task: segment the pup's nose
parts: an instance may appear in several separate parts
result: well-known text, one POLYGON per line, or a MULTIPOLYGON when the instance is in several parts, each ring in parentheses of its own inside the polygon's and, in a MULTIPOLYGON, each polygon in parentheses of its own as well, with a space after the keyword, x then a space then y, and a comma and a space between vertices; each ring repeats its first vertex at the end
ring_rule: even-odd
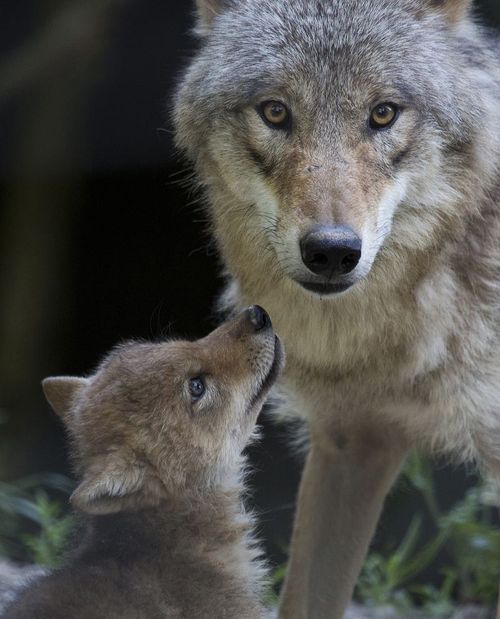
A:
POLYGON ((331 277, 335 275, 343 275, 349 273, 355 269, 361 257, 362 242, 353 230, 344 226, 317 225, 311 228, 302 239, 300 244, 303 262, 313 274, 331 277))
POLYGON ((259 306, 255 305, 247 308, 247 316, 255 331, 261 331, 272 327, 271 319, 265 310, 259 306))

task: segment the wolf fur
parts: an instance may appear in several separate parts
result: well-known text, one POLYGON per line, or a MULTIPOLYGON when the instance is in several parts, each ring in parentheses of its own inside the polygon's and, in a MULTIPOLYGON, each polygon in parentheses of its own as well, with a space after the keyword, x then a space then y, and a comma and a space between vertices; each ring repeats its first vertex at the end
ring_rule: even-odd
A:
POLYGON ((288 0, 198 0, 198 51, 186 71, 176 94, 174 116, 179 147, 193 163, 206 198, 213 234, 224 261, 228 284, 221 305, 232 310, 254 301, 267 307, 287 348, 288 360, 284 383, 291 404, 310 424, 311 443, 300 491, 290 562, 281 613, 286 619, 342 617, 386 497, 410 448, 416 447, 478 464, 500 478, 500 43, 476 22, 470 0, 288 0), (362 238, 362 256, 345 293, 323 296, 306 291, 299 281, 312 276, 301 261, 300 237, 314 224, 346 225, 362 238), (388 100, 399 105, 400 115, 391 129, 375 132, 367 127, 371 108, 388 100), (265 125, 258 106, 269 100, 285 103, 293 119, 287 132, 265 125))
POLYGON ((266 573, 258 558, 259 550, 251 537, 252 520, 241 505, 243 461, 240 455, 253 432, 257 417, 268 391, 281 369, 284 355, 271 327, 256 331, 247 311, 198 342, 129 343, 114 349, 91 378, 52 378, 44 381, 44 390, 55 411, 62 417, 72 440, 72 450, 80 482, 70 500, 82 515, 80 542, 63 567, 34 583, 6 610, 5 619, 158 619, 173 618, 256 619, 268 616, 261 599, 266 573), (191 377, 205 377, 206 394, 194 401, 187 389, 191 377))

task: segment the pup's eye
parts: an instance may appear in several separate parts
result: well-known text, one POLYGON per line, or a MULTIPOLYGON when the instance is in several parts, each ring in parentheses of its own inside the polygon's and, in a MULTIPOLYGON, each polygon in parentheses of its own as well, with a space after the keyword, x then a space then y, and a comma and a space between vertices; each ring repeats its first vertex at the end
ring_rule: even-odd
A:
POLYGON ((375 130, 387 128, 393 125, 397 119, 399 111, 399 108, 395 104, 389 103, 382 103, 372 110, 370 118, 370 127, 375 130))
POLYGON ((260 113, 263 118, 272 128, 283 129, 288 128, 291 119, 291 115, 286 105, 278 101, 273 100, 262 103, 260 107, 260 113))
POLYGON ((195 400, 199 400, 205 394, 206 388, 204 381, 202 377, 196 377, 189 380, 189 390, 191 397, 195 400))

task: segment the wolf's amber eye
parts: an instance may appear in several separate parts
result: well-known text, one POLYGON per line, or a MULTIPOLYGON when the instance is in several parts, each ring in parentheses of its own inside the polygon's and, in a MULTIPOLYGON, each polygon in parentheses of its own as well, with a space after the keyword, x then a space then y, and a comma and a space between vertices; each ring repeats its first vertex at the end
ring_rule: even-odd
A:
POLYGON ((204 381, 202 377, 196 377, 189 380, 189 390, 191 397, 195 400, 199 400, 205 393, 206 389, 204 381))
POLYGON ((385 103, 377 106, 372 112, 370 118, 370 125, 372 129, 381 129, 390 127, 395 121, 398 115, 398 107, 391 103, 385 103))
POLYGON ((288 128, 290 120, 290 113, 286 105, 278 101, 267 101, 262 104, 260 110, 262 116, 266 122, 274 128, 282 128, 280 129, 288 128))

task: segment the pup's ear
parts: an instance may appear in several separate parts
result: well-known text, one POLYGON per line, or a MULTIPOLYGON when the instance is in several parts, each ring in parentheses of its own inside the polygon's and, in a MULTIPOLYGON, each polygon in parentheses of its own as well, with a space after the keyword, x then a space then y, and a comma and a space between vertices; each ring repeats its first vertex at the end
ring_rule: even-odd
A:
POLYGON ((143 506, 146 502, 151 503, 161 495, 161 484, 151 470, 149 466, 136 460, 133 454, 121 453, 112 453, 97 459, 85 473, 83 480, 73 493, 70 500, 73 505, 84 512, 96 515, 112 514, 125 509, 131 509, 139 505, 143 506))
POLYGON ((63 419, 67 416, 78 394, 89 383, 88 379, 73 377, 49 377, 42 381, 42 386, 45 396, 55 412, 63 419))
POLYGON ((465 18, 469 14, 473 4, 473 0, 426 0, 426 4, 430 9, 438 11, 444 14, 451 23, 454 24, 458 23, 465 18))
POLYGON ((214 18, 226 8, 229 6, 232 0, 196 0, 198 19, 197 33, 203 36, 208 33, 212 25, 214 18))

